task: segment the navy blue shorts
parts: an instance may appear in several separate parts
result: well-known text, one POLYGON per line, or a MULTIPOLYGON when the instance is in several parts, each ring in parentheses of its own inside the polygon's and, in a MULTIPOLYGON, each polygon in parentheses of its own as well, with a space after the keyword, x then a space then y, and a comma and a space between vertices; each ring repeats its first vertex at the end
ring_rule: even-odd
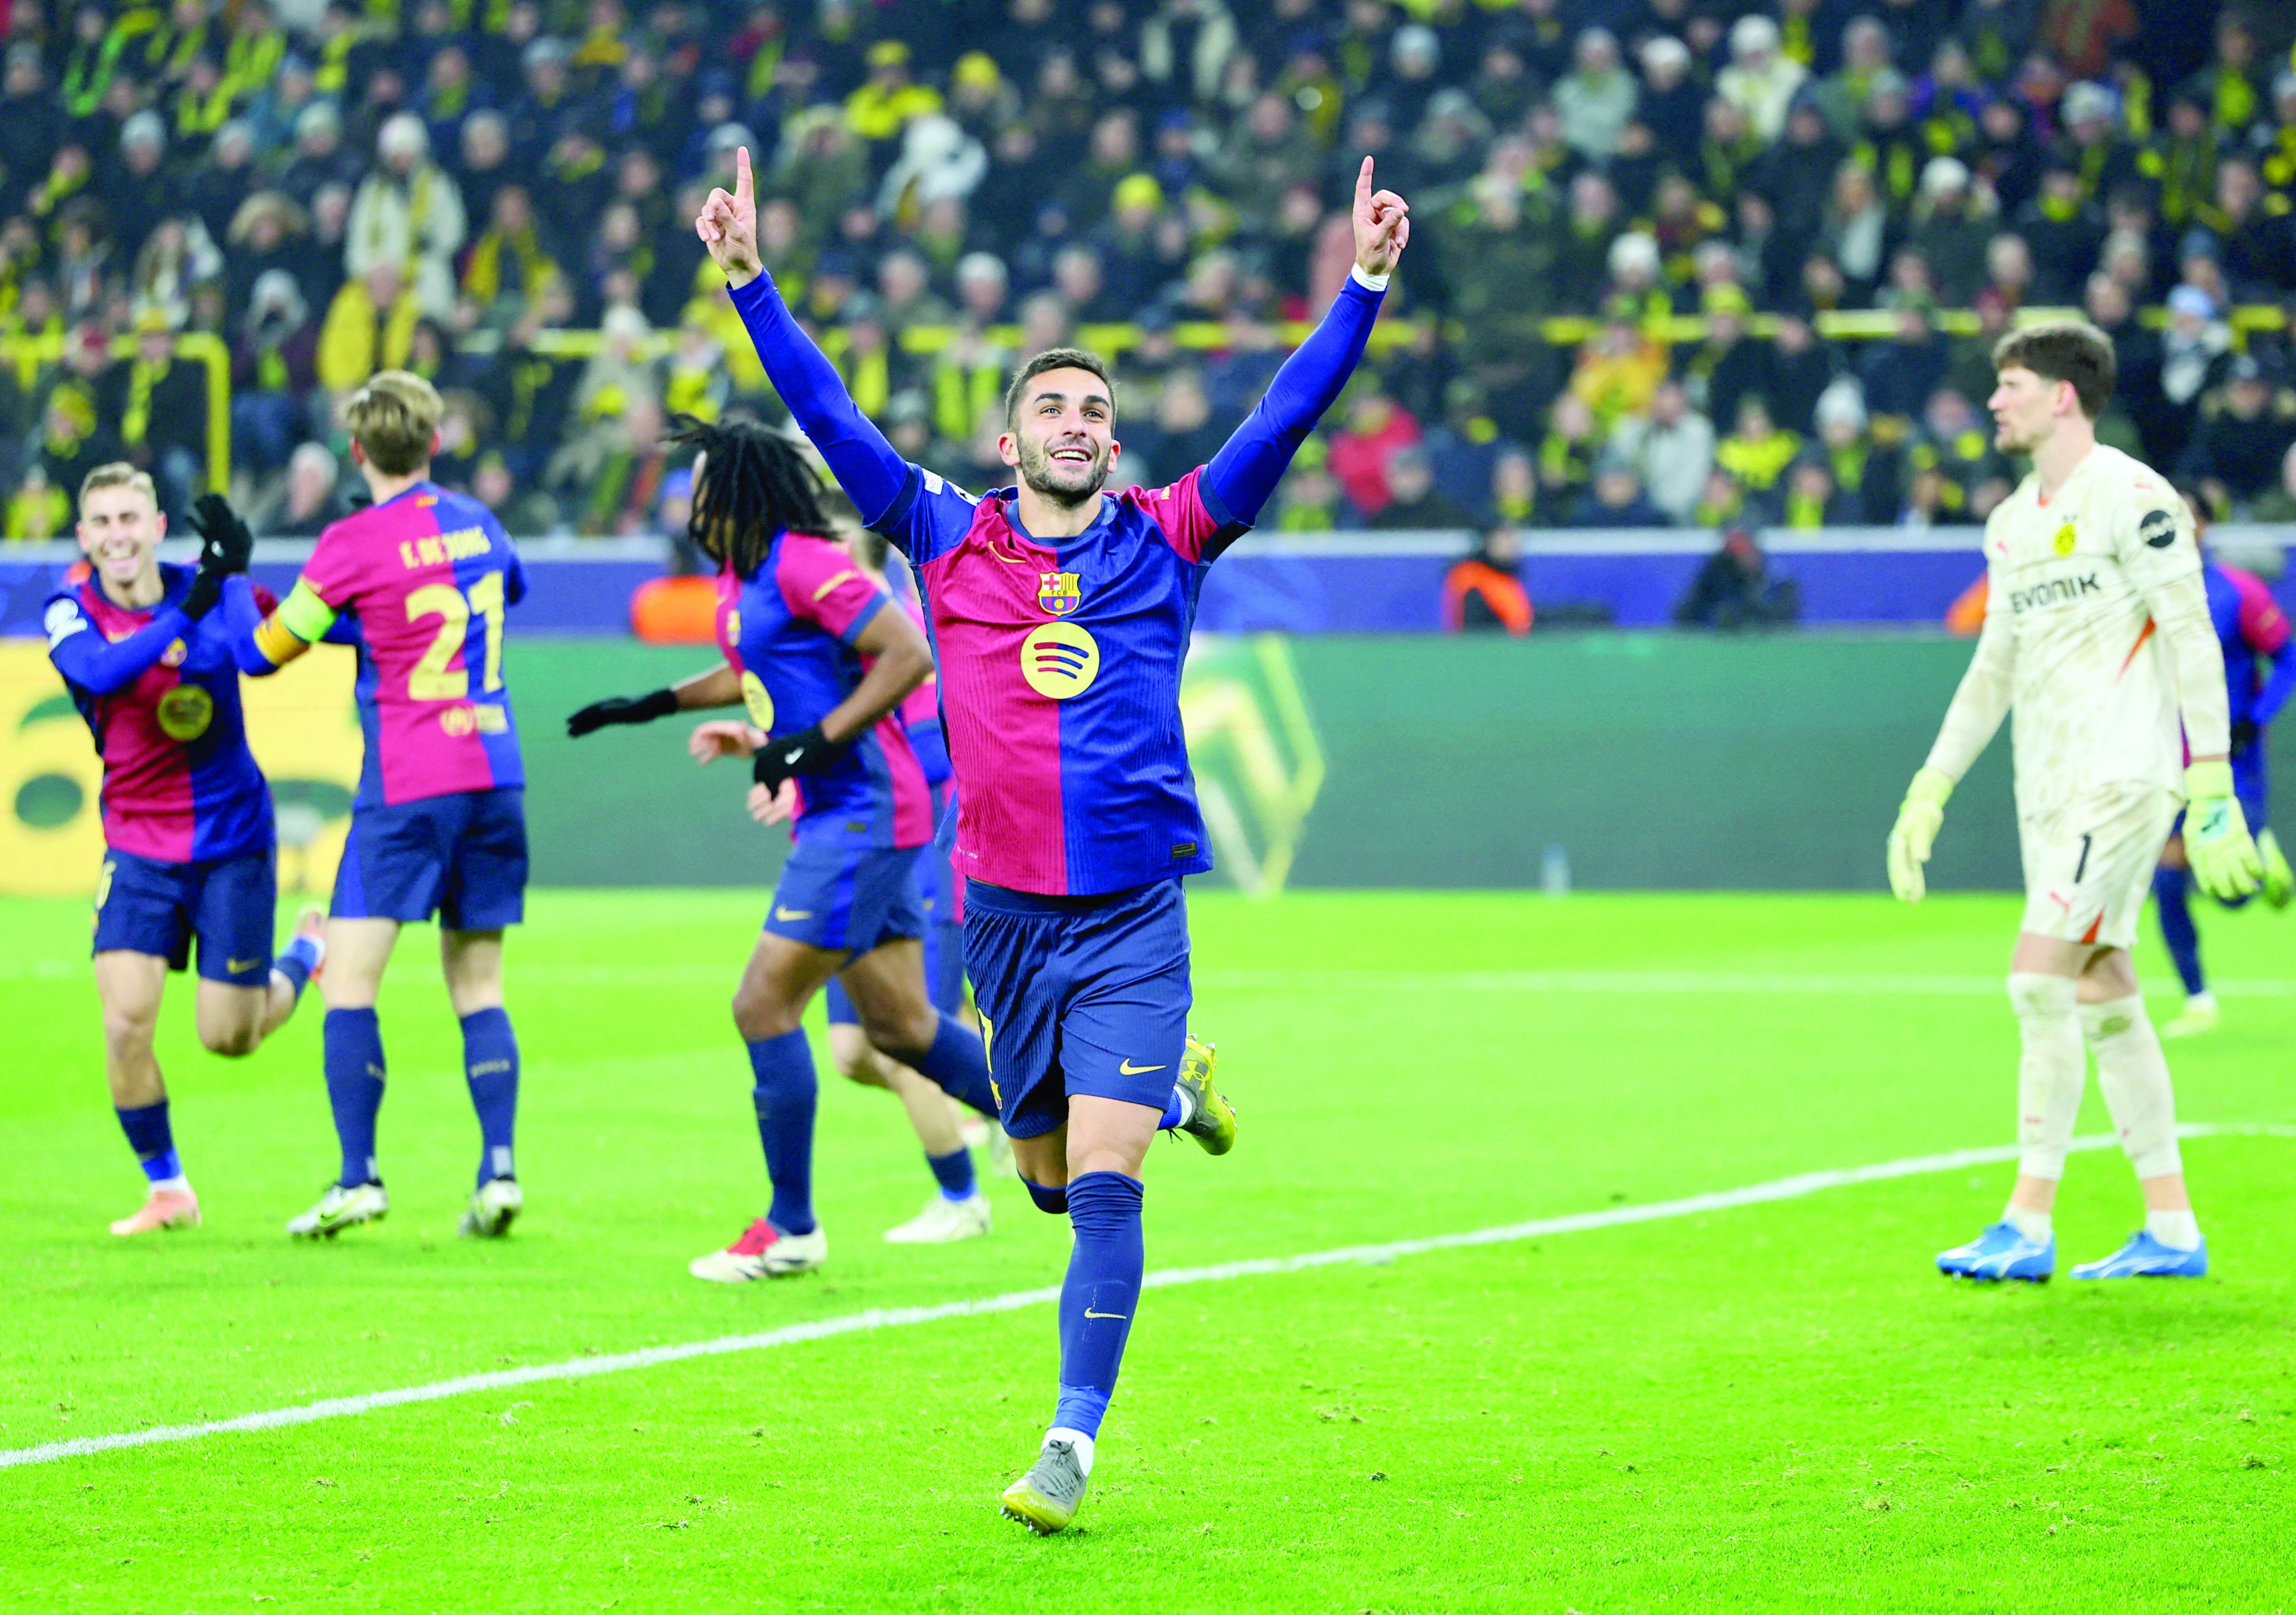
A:
POLYGON ((926 930, 922 900, 915 881, 916 848, 849 848, 800 840, 783 869, 763 930, 811 947, 850 955, 866 953, 888 941, 921 937, 926 930))
POLYGON ((974 881, 966 886, 965 960, 987 1034, 990 1066, 1004 1129, 1013 1137, 1040 1136, 1066 1120, 1070 1095, 1083 1094, 1125 1101, 1162 1111, 1182 1060, 1192 995, 1185 895, 1179 880, 1172 879, 1106 896, 1076 898, 1022 894, 974 881))
POLYGON ((194 937, 198 943, 198 973, 202 979, 245 988, 267 985, 272 966, 276 892, 274 852, 269 848, 234 858, 176 864, 108 850, 98 889, 93 952, 127 951, 164 957, 173 971, 186 969, 194 937))
MULTIPOLYGON (((962 1009, 964 984, 963 940, 960 928, 929 920, 922 940, 925 984, 931 1002, 937 1010, 955 1016, 962 1009)), ((824 995, 830 1024, 857 1025, 858 1016, 840 979, 832 978, 824 995)))
POLYGON ((521 921, 529 863, 521 788, 509 787, 480 791, 455 792, 401 804, 354 809, 330 913, 344 919, 381 918, 414 923, 437 915, 446 929, 475 931, 494 930, 521 921))

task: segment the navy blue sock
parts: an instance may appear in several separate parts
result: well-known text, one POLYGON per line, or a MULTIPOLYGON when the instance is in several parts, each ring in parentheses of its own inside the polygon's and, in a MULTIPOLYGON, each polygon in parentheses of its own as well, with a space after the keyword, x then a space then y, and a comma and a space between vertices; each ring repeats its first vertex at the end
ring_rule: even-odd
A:
POLYGON ((149 1181, 157 1183, 182 1176, 181 1163, 173 1144, 168 1102, 164 1099, 153 1104, 141 1107, 116 1107, 116 1116, 149 1181))
POLYGON ((1051 1215, 1066 1215, 1070 1209, 1067 1186, 1047 1187, 1023 1178, 1024 1186, 1038 1209, 1051 1215))
POLYGON ((921 1051, 889 1052, 920 1072, 961 1103, 989 1117, 997 1116, 998 1111, 981 1037, 946 1012, 940 1012, 935 1038, 930 1048, 921 1051))
POLYGON ((297 999, 302 995, 320 955, 319 944, 315 938, 299 937, 279 954, 274 963, 275 971, 287 979, 297 999))
POLYGON ((385 1075, 384 1055, 376 1012, 372 1008, 328 1010, 323 1024, 324 1064, 328 1092, 343 1157, 338 1182, 347 1188, 376 1179, 375 1143, 376 1120, 383 1095, 385 1075))
POLYGON ((945 1198, 954 1201, 966 1200, 976 1193, 976 1179, 973 1163, 969 1151, 961 1144, 950 1154, 938 1156, 928 1154, 926 1159, 945 1198))
POLYGON ((2187 871, 2163 867, 2155 870, 2152 883, 2161 932, 2188 996, 2205 991, 2197 932, 2189 906, 2190 877, 2187 871))
POLYGON ((1176 1084, 1168 1098, 1168 1102, 1159 1123, 1160 1129, 1173 1129, 1183 1126, 1187 1118, 1187 1103, 1179 1086, 1176 1084))
POLYGON ((1062 1354, 1059 1397, 1053 1424, 1096 1437, 1115 1385, 1125 1344, 1142 1290, 1145 1261, 1142 1226, 1143 1185, 1138 1179, 1103 1170, 1078 1176, 1067 1186, 1075 1242, 1060 1301, 1062 1354))
POLYGON ((514 1176, 513 1138, 519 1078, 519 1051, 507 1011, 497 1007, 477 1012, 462 1019, 467 1086, 481 1127, 484 1150, 477 1180, 481 1185, 493 1178, 514 1176))
POLYGON ((767 1218, 783 1234, 805 1234, 817 1227, 809 1193, 818 1078, 805 1033, 800 1029, 747 1044, 755 1078, 753 1094, 758 1127, 773 1193, 767 1218))

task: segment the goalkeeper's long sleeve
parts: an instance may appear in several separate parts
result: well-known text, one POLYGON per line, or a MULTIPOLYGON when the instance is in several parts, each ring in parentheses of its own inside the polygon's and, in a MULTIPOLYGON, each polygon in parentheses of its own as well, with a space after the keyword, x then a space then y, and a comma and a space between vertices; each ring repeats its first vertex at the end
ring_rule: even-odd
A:
POLYGON ((2229 752, 2229 707, 2222 650, 2210 611, 2197 543, 2179 499, 2176 543, 2157 546, 2143 539, 2133 514, 2116 538, 2118 559, 2144 599, 2172 666, 2188 752, 2194 758, 2222 758, 2229 752))
POLYGON ((2013 632, 2002 601, 2002 592, 1997 586, 1990 591, 1985 619, 1972 659, 1953 697, 1926 764, 1957 783, 1991 741, 2011 706, 2015 658, 2013 632))
POLYGON ((729 291, 769 379, 808 439, 817 447, 867 526, 874 527, 891 509, 905 488, 911 467, 855 403, 833 365, 792 316, 769 275, 761 271, 753 281, 729 291))

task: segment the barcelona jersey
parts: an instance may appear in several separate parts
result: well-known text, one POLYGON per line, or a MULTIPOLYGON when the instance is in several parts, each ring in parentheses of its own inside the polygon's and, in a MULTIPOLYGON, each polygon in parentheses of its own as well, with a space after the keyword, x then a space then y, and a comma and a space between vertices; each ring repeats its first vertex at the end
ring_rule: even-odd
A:
MULTIPOLYGON (((190 622, 176 610, 193 580, 194 568, 162 563, 163 595, 152 608, 126 608, 113 602, 83 565, 45 604, 42 621, 54 660, 103 760, 102 802, 106 844, 113 850, 170 865, 227 859, 267 850, 275 841, 271 795, 247 743, 237 668, 223 609, 190 622), (116 646, 171 615, 179 628, 141 669, 115 687, 94 689, 80 679, 92 676, 99 647, 116 646)), ((274 603, 266 591, 255 590, 258 605, 266 611, 274 603)), ((234 578, 227 588, 249 590, 246 579, 234 578)))
POLYGON ((949 755, 961 788, 954 865, 956 874, 1021 891, 1067 897, 1106 893, 1212 868, 1179 716, 1179 681, 1204 569, 1245 529, 1216 505, 1198 469, 1168 488, 1108 495, 1092 528, 1071 538, 1039 540, 1020 529, 1010 488, 978 498, 920 469, 875 526, 912 560, 930 609, 949 755))
MULTIPOLYGON (((727 570, 720 575, 717 629, 720 649, 737 672, 750 722, 769 734, 791 735, 816 726, 857 687, 869 665, 855 643, 890 597, 858 569, 844 548, 824 537, 784 531, 746 580, 727 570)), ((800 841, 852 848, 914 848, 931 840, 934 827, 930 784, 903 726, 903 708, 884 716, 823 770, 798 777, 799 805, 793 831, 800 841)))
POLYGON ((358 656, 356 700, 366 746, 355 808, 396 805, 440 795, 524 785, 522 764, 502 666, 504 611, 524 597, 523 568, 504 530, 484 504, 426 481, 328 527, 300 575, 300 584, 334 614, 355 619, 358 656))

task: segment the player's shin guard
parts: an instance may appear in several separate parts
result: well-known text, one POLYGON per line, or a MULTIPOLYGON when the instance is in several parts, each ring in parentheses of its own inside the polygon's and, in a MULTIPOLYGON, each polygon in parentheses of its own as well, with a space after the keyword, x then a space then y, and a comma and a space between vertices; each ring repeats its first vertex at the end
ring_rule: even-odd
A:
POLYGON ((817 1077, 808 1039, 801 1029, 747 1044, 755 1079, 753 1094, 757 1123, 773 1194, 767 1219, 783 1234, 806 1235, 817 1227, 811 1200, 811 1161, 817 1094, 817 1077))
POLYGON ((2085 1037, 2097 1062, 2099 1086, 2123 1148, 2140 1181, 2183 1172, 2177 1135, 2173 1089, 2163 1051, 2141 996, 2079 1006, 2085 1037))
POLYGON ((376 1011, 371 1008, 329 1010, 324 1020, 323 1043, 325 1079, 342 1157, 339 1183, 347 1189, 378 1179, 375 1154, 376 1124, 385 1085, 385 1061, 376 1011))
POLYGON ((139 1107, 115 1107, 117 1118, 149 1181, 152 1185, 174 1184, 184 1176, 179 1158, 173 1144, 168 1103, 164 1098, 154 1104, 139 1107))
POLYGON ((462 1019, 467 1086, 482 1131, 483 1152, 477 1181, 481 1186, 492 1179, 514 1176, 513 1138, 520 1071, 518 1045, 506 1010, 496 1007, 480 1011, 462 1019))
POLYGON ((885 1051, 919 1072, 961 1103, 992 1118, 998 1112, 981 1036, 943 1011, 939 1014, 937 1033, 930 1047, 915 1051, 885 1051))
POLYGON ((1143 1185, 1139 1179, 1103 1170, 1078 1176, 1067 1187, 1074 1244, 1060 1301, 1062 1354, 1059 1398, 1053 1427, 1095 1438, 1116 1382, 1121 1357, 1142 1289, 1145 1261, 1142 1226, 1143 1185))
POLYGON ((2013 972, 2008 979, 2010 998, 2020 1025, 2019 1108, 2020 1172, 2025 1176, 2060 1180, 2077 1118, 2087 1068, 2073 979, 2034 972, 2013 972))
POLYGON ((2154 871, 2152 888, 2162 936, 2188 997, 2205 991, 2197 931, 2191 913, 2189 901, 2190 876, 2186 870, 2162 867, 2154 871))

